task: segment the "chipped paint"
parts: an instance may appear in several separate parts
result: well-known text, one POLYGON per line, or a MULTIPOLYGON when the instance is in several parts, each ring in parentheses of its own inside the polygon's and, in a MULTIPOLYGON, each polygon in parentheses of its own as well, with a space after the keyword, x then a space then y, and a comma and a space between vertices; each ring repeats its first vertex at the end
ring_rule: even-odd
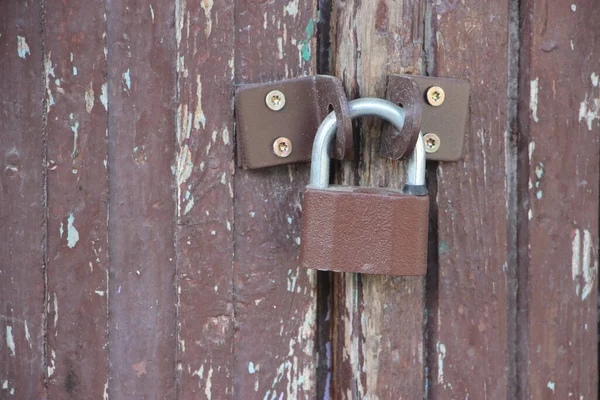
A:
POLYGON ((151 4, 149 6, 151 17, 152 22, 154 25, 155 17, 155 16, 153 8, 151 4))
POLYGON ((87 113, 91 113, 92 110, 94 105, 94 95, 93 84, 91 81, 89 87, 85 92, 85 99, 86 109, 87 113))
POLYGON ((54 293, 53 299, 54 317, 53 324, 55 333, 55 337, 58 333, 58 331, 57 327, 59 315, 58 308, 58 302, 56 293, 54 293))
POLYGON ((12 330, 12 326, 8 325, 6 327, 6 342, 7 346, 10 351, 12 357, 15 357, 16 353, 15 348, 15 344, 12 330))
POLYGON ((583 230, 583 244, 581 240, 581 233, 579 229, 575 229, 572 236, 572 261, 571 269, 575 290, 577 296, 581 295, 582 302, 590 295, 594 288, 595 283, 598 270, 598 261, 591 255, 594 249, 594 245, 591 233, 586 229, 583 230), (583 283, 583 288, 581 287, 583 283))
POLYGON ((584 232, 582 265, 583 279, 584 286, 582 292, 581 299, 584 300, 591 294, 595 286, 595 282, 598 270, 598 262, 596 256, 592 257, 592 253, 594 245, 590 231, 585 228, 584 232))
POLYGON ((539 122, 539 120, 537 114, 538 105, 539 83, 539 78, 535 78, 537 79, 531 81, 530 86, 530 109, 532 113, 532 117, 535 122, 539 122))
POLYGON ((101 93, 99 97, 99 99, 105 110, 108 111, 108 102, 107 87, 107 83, 103 83, 101 87, 101 93))
POLYGON ((227 127, 228 126, 225 126, 222 133, 222 138, 223 144, 228 145, 230 141, 229 131, 227 127))
POLYGON ((60 238, 62 238, 64 233, 64 225, 62 221, 60 224, 59 230, 60 238))
POLYGON ((212 8, 214 3, 213 0, 202 0, 201 2, 201 6, 204 11, 204 12, 206 19, 205 33, 207 37, 210 36, 212 29, 212 18, 211 14, 212 8))
POLYGON ((78 154, 77 146, 78 138, 78 134, 79 122, 76 120, 74 120, 74 115, 70 113, 70 119, 72 122, 71 129, 73 133, 73 145, 72 158, 76 158, 78 154))
POLYGON ((53 374, 56 368, 55 363, 56 354, 54 350, 51 351, 51 356, 50 363, 47 367, 47 373, 48 377, 51 377, 53 374))
POLYGON ((248 373, 252 374, 256 374, 254 373, 256 372, 254 364, 251 360, 248 365, 248 373))
POLYGON ((588 130, 592 130, 594 120, 600 119, 599 113, 600 109, 600 98, 596 98, 588 99, 588 94, 586 93, 584 101, 580 102, 579 117, 579 122, 585 120, 588 130))
POLYGON ((592 73, 591 76, 592 85, 595 87, 598 87, 599 83, 599 77, 596 73, 592 73))
POLYGON ((575 4, 571 4, 571 10, 574 12, 576 12, 577 8, 577 5, 575 4))
POLYGON ((555 392, 555 382, 551 381, 550 380, 547 384, 547 386, 554 394, 555 392))
POLYGON ((17 48, 18 56, 23 59, 27 59, 27 55, 31 55, 30 49, 27 43, 25 38, 21 36, 17 36, 17 48))
POLYGON ((124 80, 128 90, 132 89, 131 88, 131 82, 130 69, 128 68, 126 72, 122 74, 124 80))
POLYGON ((202 87, 201 76, 198 74, 196 77, 197 88, 196 91, 196 105, 194 113, 194 128, 198 130, 200 128, 200 124, 202 124, 202 128, 204 129, 206 125, 206 118, 202 108, 202 87))
POLYGON ((536 145, 534 141, 531 141, 528 146, 528 155, 530 160, 531 160, 534 152, 535 148, 536 145))
POLYGON ((298 13, 299 0, 291 0, 288 4, 283 7, 284 17, 286 14, 290 16, 295 17, 298 13))
POLYGON ((446 355, 446 348, 444 344, 439 342, 438 342, 436 348, 437 346, 438 358, 438 383, 440 384, 444 384, 444 362, 446 355))
POLYGON ((50 112, 51 106, 55 105, 55 101, 50 88, 50 83, 51 81, 50 76, 55 78, 55 74, 51 59, 51 53, 50 51, 46 57, 45 56, 44 63, 44 68, 46 87, 47 96, 47 100, 46 113, 50 112))
POLYGON ((24 324, 25 338, 29 346, 31 350, 32 346, 30 339, 30 335, 27 322, 25 319, 24 324))
POLYGON ((67 222, 68 222, 67 227, 67 244, 69 248, 74 248, 75 246, 79 240, 79 234, 77 230, 74 226, 74 222, 75 218, 73 214, 74 213, 70 213, 67 222))

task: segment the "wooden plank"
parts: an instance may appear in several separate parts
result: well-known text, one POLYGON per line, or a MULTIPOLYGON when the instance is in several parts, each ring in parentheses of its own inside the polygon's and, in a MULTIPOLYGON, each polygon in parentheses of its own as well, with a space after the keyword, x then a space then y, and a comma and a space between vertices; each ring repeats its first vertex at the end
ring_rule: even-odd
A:
POLYGON ((94 2, 90 4, 50 2, 46 4, 44 30, 46 83, 47 87, 48 205, 48 261, 47 284, 49 304, 47 334, 48 392, 50 398, 67 398, 76 397, 103 398, 108 384, 108 232, 108 196, 107 145, 106 72, 104 2, 94 2))
POLYGON ((598 153, 600 94, 599 82, 600 68, 600 3, 590 0, 581 2, 561 1, 549 2, 527 1, 522 4, 524 20, 522 43, 522 69, 520 115, 523 136, 520 191, 523 206, 521 210, 520 243, 521 296, 520 309, 521 356, 519 360, 520 398, 588 399, 598 397, 597 334, 598 209, 599 157, 598 153))
POLYGON ((45 180, 42 166, 45 154, 43 132, 43 113, 42 48, 40 7, 39 2, 25 1, 2 1, 0 5, 0 233, 0 358, 0 398, 46 398, 46 390, 44 386, 44 322, 45 258, 45 180))
POLYGON ((177 136, 177 205, 178 209, 177 252, 179 306, 178 333, 179 399, 211 398, 231 398, 233 394, 233 210, 234 139, 232 98, 233 88, 233 56, 234 52, 233 1, 219 2, 201 0, 191 1, 177 1, 176 22, 178 73, 177 136))
MULTIPOLYGON (((423 339, 424 277, 397 277, 349 274, 335 274, 334 324, 333 399, 382 398, 418 399, 423 397, 424 386, 423 339)), ((332 24, 336 29, 334 60, 336 74, 342 78, 350 97, 385 97, 387 75, 395 73, 422 73, 423 63, 424 1, 385 2, 381 1, 337 1, 336 20, 332 24)), ((355 165, 346 162, 337 179, 346 184, 356 183, 365 186, 381 186, 400 187, 404 181, 403 164, 378 157, 378 149, 381 120, 366 118, 361 120, 360 164, 357 171, 355 165)))
MULTIPOLYGON (((235 347, 235 396, 240 399, 253 398, 277 399, 314 397, 316 389, 315 330, 315 272, 300 269, 298 259, 300 240, 300 220, 302 196, 308 177, 308 165, 295 165, 251 171, 236 170, 234 183, 235 203, 235 284, 234 288, 236 324, 235 347)), ((314 34, 316 2, 261 2, 237 0, 235 8, 244 11, 236 13, 235 75, 237 83, 263 82, 311 74, 315 64, 314 34)))
POLYGON ((176 298, 175 275, 176 271, 174 238, 176 213, 174 176, 172 171, 175 161, 175 68, 176 48, 175 25, 175 3, 168 1, 111 1, 107 5, 109 141, 110 241, 110 261, 109 304, 110 322, 109 349, 110 365, 109 398, 175 398, 176 298))
POLYGON ((506 144, 510 138, 507 109, 509 52, 508 33, 509 1, 483 2, 473 1, 435 3, 431 11, 432 30, 431 35, 432 75, 468 79, 471 83, 470 116, 467 126, 467 152, 464 160, 456 163, 440 163, 437 169, 437 222, 439 270, 435 279, 437 284, 427 295, 432 296, 429 325, 430 341, 428 367, 431 372, 428 383, 431 398, 440 399, 469 398, 513 398, 509 393, 508 334, 510 322, 507 313, 508 304, 507 271, 516 266, 507 264, 507 181, 509 149, 506 144))

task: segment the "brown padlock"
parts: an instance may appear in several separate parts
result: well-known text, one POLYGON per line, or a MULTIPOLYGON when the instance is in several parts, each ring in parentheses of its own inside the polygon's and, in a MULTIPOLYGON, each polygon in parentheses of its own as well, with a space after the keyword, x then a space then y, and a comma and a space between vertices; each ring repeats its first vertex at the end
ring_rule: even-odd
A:
MULTIPOLYGON (((329 186, 329 171, 330 165, 329 148, 335 133, 336 122, 334 114, 330 114, 319 127, 313 147, 310 182, 306 189, 303 206, 300 258, 302 266, 312 269, 375 274, 411 276, 426 274, 427 257, 429 197, 425 185, 425 150, 421 133, 408 163, 408 178, 402 190, 363 187, 329 186)), ((354 118, 366 115, 376 115, 386 120, 401 130, 404 120, 404 111, 393 103, 379 99, 364 98, 349 102, 350 116, 354 118)))

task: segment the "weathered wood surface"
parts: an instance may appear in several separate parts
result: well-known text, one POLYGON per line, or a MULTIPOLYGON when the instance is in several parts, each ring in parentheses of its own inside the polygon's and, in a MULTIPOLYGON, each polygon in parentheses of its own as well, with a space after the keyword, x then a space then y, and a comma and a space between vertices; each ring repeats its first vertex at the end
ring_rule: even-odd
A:
POLYGON ((440 163, 437 168, 437 271, 433 271, 437 285, 428 285, 429 343, 428 347, 429 397, 439 399, 470 398, 510 398, 508 372, 514 365, 508 365, 509 344, 508 339, 509 324, 507 300, 508 296, 507 271, 517 266, 507 264, 507 181, 509 173, 507 143, 511 134, 507 113, 509 38, 508 1, 483 2, 477 1, 435 3, 431 9, 430 70, 431 75, 468 79, 471 83, 470 107, 465 160, 454 163, 440 163))
POLYGON ((234 2, 183 1, 176 2, 177 74, 178 99, 177 104, 177 173, 177 267, 179 300, 178 335, 178 385, 179 399, 212 398, 231 398, 233 391, 234 368, 233 347, 234 323, 233 316, 233 209, 234 137, 232 100, 233 86, 233 62, 235 37, 232 25, 234 2))
POLYGON ((521 6, 524 19, 522 45, 520 123, 522 138, 520 157, 520 185, 519 268, 521 272, 519 311, 520 315, 519 398, 589 399, 598 397, 597 341, 598 203, 599 168, 598 157, 600 94, 599 81, 600 67, 600 3, 591 0, 581 2, 559 1, 546 3, 527 1, 521 6))
MULTIPOLYGON (((316 298, 316 272, 300 269, 298 260, 302 196, 308 177, 308 165, 298 165, 251 171, 236 170, 234 183, 235 209, 234 289, 235 297, 235 397, 240 399, 253 398, 277 399, 282 398, 312 398, 316 389, 315 330, 316 298)), ((237 0, 236 7, 235 30, 235 83, 267 82, 313 73, 315 62, 315 32, 316 2, 264 2, 237 0)))
POLYGON ((102 398, 107 389, 108 373, 108 228, 108 188, 107 141, 108 121, 106 103, 105 2, 95 2, 90 4, 50 2, 46 4, 44 26, 47 135, 48 250, 47 277, 48 311, 46 360, 49 398, 102 398))
MULTIPOLYGON (((393 277, 351 274, 335 274, 334 289, 334 342, 332 395, 335 399, 386 398, 416 399, 423 397, 424 385, 423 311, 424 307, 424 277, 393 277)), ((343 80, 349 97, 385 97, 387 74, 400 73, 420 74, 423 70, 423 43, 425 2, 417 1, 395 2, 373 1, 335 1, 335 21, 331 23, 335 28, 334 74, 343 80)), ((378 155, 379 136, 383 121, 365 117, 359 123, 361 127, 360 164, 344 163, 340 179, 344 184, 399 187, 403 184, 403 163, 386 160, 378 155)))
POLYGON ((175 4, 170 1, 123 1, 109 0, 107 6, 109 164, 110 216, 109 225, 110 261, 109 294, 110 331, 109 338, 110 374, 108 389, 108 398, 174 398, 176 394, 175 374, 176 322, 176 262, 174 238, 176 211, 174 178, 173 174, 175 149, 176 40, 175 33, 175 4))
MULTIPOLYGON (((600 66, 598 2, 498 1, 299 1, 209 0, 145 1, 111 0, 93 3, 0 1, 0 324, 0 398, 196 398, 277 399, 316 398, 356 399, 597 398, 597 304, 600 66), (287 166, 260 171, 241 171, 234 164, 234 115, 232 95, 236 83, 264 82, 314 73, 319 53, 321 71, 343 78, 349 97, 384 96, 387 73, 429 74, 469 79, 472 86, 466 160, 456 163, 429 164, 428 177, 432 197, 429 275, 424 279, 334 274, 332 291, 324 278, 317 299, 316 274, 298 269, 302 195, 308 176, 308 165, 287 166), (316 47, 317 14, 321 19, 320 45, 316 47)), ((335 180, 350 184, 399 187, 403 181, 403 164, 381 159, 376 153, 382 121, 364 118, 358 162, 338 165, 335 180)))
POLYGON ((0 356, 0 398, 45 398, 48 392, 44 384, 45 371, 44 356, 45 315, 44 310, 45 272, 45 177, 42 167, 45 158, 43 128, 43 96, 42 66, 43 56, 39 2, 4 2, 0 3, 0 356))

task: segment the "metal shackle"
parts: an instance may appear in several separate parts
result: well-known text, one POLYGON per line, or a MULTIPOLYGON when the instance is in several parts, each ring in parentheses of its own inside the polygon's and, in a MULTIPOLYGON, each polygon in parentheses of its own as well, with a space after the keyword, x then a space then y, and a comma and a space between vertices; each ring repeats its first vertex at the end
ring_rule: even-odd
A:
MULTIPOLYGON (((312 151, 312 159, 309 186, 316 188, 325 188, 329 187, 330 169, 330 147, 336 132, 336 117, 334 111, 323 120, 316 133, 312 151)), ((389 122, 397 128, 402 129, 405 119, 403 109, 395 104, 386 100, 375 98, 363 98, 349 101, 349 114, 352 119, 364 116, 377 116, 389 122)), ((408 175, 403 191, 417 195, 427 195, 425 183, 426 155, 422 133, 420 133, 414 149, 408 161, 407 171, 408 175)))

